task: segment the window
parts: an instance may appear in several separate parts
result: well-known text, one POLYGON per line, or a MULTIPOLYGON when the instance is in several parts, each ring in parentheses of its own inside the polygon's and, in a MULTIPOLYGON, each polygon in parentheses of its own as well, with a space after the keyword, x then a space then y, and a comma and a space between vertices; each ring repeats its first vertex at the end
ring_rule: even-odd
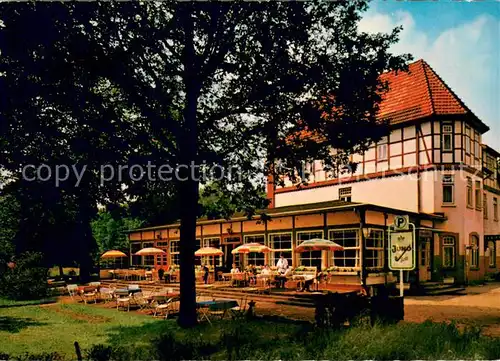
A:
POLYGON ((454 204, 454 179, 453 175, 443 175, 442 179, 443 197, 443 204, 454 204))
POLYGON ((351 202, 352 196, 352 187, 345 187, 339 189, 339 200, 341 200, 347 202, 351 202))
MULTIPOLYGON (((251 264, 259 266, 263 266, 265 263, 265 257, 264 253, 256 253, 252 252, 247 254, 247 260, 248 264, 251 264)), ((244 236, 244 243, 256 243, 265 244, 265 237, 262 233, 258 235, 254 235, 244 236)))
POLYGON ((477 236, 472 234, 471 239, 471 262, 470 267, 473 268, 478 268, 479 266, 479 240, 477 236))
MULTIPOLYGON (((147 255, 149 256, 143 256, 143 263, 141 263, 145 266, 154 266, 154 264, 155 256, 151 255, 147 255)), ((145 242, 142 244, 142 248, 147 248, 154 247, 154 242, 145 242)))
MULTIPOLYGON (((167 254, 157 255, 156 264, 159 265, 167 265, 167 254)), ((157 242, 156 243, 156 247, 161 249, 165 251, 166 252, 168 252, 168 242, 164 241, 159 241, 157 242)))
POLYGON ((466 126, 465 129, 465 135, 466 135, 464 139, 465 147, 465 152, 468 154, 470 154, 471 150, 471 128, 468 126, 466 126))
POLYGON ((451 124, 443 124, 442 131, 442 150, 445 151, 452 151, 453 149, 453 128, 451 124))
POLYGON ((179 265, 179 240, 170 240, 170 249, 171 265, 179 265))
POLYGON ((488 242, 489 256, 489 266, 491 267, 495 267, 496 261, 496 252, 495 243, 494 241, 490 241, 488 242))
POLYGON ((480 210, 481 208, 481 183, 480 181, 476 181, 475 184, 475 197, 476 209, 480 210))
POLYGON ((379 161, 383 161, 387 160, 388 156, 387 137, 383 137, 377 144, 377 160, 379 161))
MULTIPOLYGON (((307 252, 300 253, 300 259, 299 263, 303 266, 311 266, 309 267, 315 266, 321 269, 321 259, 322 251, 313 251, 307 252)), ((323 231, 308 231, 306 232, 297 232, 297 245, 300 245, 303 241, 312 239, 317 238, 323 238, 323 231)))
MULTIPOLYGON (((220 248, 220 237, 206 237, 208 238, 203 238, 202 243, 201 242, 202 247, 207 247, 220 248)), ((214 257, 212 256, 205 256, 201 257, 195 257, 200 260, 201 264, 204 264, 213 265, 214 261, 214 257)), ((218 263, 218 266, 222 266, 222 257, 218 256, 215 257, 215 262, 218 263)))
POLYGON ((424 267, 429 266, 430 264, 430 246, 431 242, 428 240, 425 240, 425 239, 421 241, 420 246, 420 265, 424 267))
POLYGON ((292 266, 292 233, 277 233, 275 234, 269 234, 269 242, 268 246, 275 251, 270 255, 273 257, 270 261, 271 265, 276 265, 281 253, 287 259, 289 266, 292 266))
POLYGON ((480 140, 479 133, 477 132, 475 132, 474 137, 475 155, 476 158, 480 158, 480 140))
POLYGON ((202 245, 202 247, 207 247, 220 248, 220 238, 218 237, 215 237, 211 238, 203 238, 202 245))
POLYGON ((138 242, 131 243, 130 248, 130 249, 132 256, 131 265, 140 265, 141 263, 141 256, 139 256, 133 255, 141 249, 141 245, 139 242, 138 242))
POLYGON ((469 177, 467 177, 467 207, 473 208, 473 196, 472 183, 472 179, 469 177))
POLYGON ((443 237, 443 267, 448 268, 453 268, 455 265, 455 237, 451 236, 447 236, 443 237))
POLYGON ((493 213, 494 221, 498 221, 498 202, 496 197, 494 198, 493 199, 493 213))
POLYGON ((366 267, 371 268, 383 268, 384 264, 384 230, 370 230, 369 236, 365 239, 366 249, 365 261, 366 267))
POLYGON ((360 254, 359 229, 348 229, 344 230, 329 230, 329 240, 330 240, 344 247, 344 251, 338 251, 334 252, 333 258, 333 262, 334 266, 339 267, 343 267, 360 268, 360 254))
POLYGON ((487 197, 486 193, 483 193, 483 217, 484 219, 488 219, 488 212, 487 201, 487 197))

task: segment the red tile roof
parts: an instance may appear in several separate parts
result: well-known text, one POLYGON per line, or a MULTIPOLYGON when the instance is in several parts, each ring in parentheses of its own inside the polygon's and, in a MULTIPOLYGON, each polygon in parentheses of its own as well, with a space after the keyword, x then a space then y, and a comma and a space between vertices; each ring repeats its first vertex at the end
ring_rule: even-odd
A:
POLYGON ((488 127, 477 118, 473 113, 447 85, 424 60, 419 60, 409 65, 408 72, 390 72, 382 74, 380 77, 382 81, 387 81, 389 86, 389 91, 384 94, 382 102, 380 104, 379 119, 389 120, 391 124, 396 124, 420 119, 435 115, 465 115, 470 116, 472 121, 478 124, 483 131, 487 131, 488 127))

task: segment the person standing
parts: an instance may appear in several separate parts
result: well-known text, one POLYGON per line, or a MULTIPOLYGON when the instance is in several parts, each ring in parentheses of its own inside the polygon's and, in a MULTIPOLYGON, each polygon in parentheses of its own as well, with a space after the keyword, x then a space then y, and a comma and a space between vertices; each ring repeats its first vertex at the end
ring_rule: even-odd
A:
POLYGON ((203 266, 203 272, 204 270, 203 276, 203 280, 206 285, 208 283, 209 269, 205 263, 203 266))
POLYGON ((283 257, 285 256, 281 253, 276 265, 279 276, 277 277, 279 282, 279 288, 284 288, 285 286, 286 279, 285 274, 287 272, 288 266, 288 262, 286 258, 283 257))

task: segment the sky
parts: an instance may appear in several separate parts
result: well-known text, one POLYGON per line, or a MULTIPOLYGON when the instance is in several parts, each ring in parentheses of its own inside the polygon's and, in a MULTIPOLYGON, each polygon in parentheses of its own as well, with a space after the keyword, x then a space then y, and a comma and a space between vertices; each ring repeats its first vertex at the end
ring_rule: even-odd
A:
POLYGON ((368 32, 388 32, 396 26, 403 26, 399 42, 392 47, 391 51, 396 54, 412 53, 414 60, 423 59, 436 71, 447 84, 482 121, 491 128, 483 137, 483 142, 500 151, 500 1, 488 0, 479 1, 433 0, 421 1, 373 0, 359 25, 360 30, 368 32))

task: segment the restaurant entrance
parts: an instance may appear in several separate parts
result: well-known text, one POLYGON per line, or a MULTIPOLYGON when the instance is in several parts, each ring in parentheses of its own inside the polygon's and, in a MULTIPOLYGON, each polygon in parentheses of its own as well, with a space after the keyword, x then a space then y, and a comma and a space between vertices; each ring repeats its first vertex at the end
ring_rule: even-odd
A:
POLYGON ((222 249, 224 253, 223 258, 222 266, 225 272, 229 272, 232 268, 232 264, 235 263, 239 266, 239 261, 240 255, 236 254, 232 255, 232 251, 241 244, 241 238, 238 236, 228 237, 224 238, 224 242, 222 245, 222 249))

